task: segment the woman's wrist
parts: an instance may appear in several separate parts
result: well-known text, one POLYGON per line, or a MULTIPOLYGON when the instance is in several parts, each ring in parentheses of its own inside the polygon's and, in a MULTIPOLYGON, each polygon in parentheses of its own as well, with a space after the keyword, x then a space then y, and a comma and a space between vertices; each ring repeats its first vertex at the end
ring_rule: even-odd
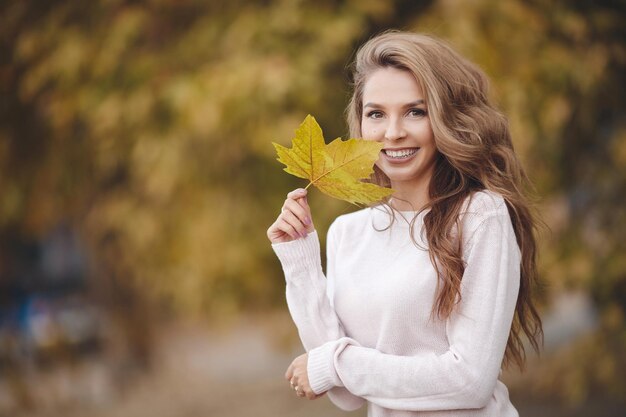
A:
POLYGON ((317 267, 321 267, 321 256, 319 239, 316 231, 314 230, 305 237, 297 239, 289 242, 275 243, 271 245, 282 265, 286 275, 287 275, 303 268, 317 267))
POLYGON ((331 389, 336 386, 341 386, 341 383, 335 370, 333 362, 334 354, 337 348, 338 341, 331 341, 309 351, 308 353, 307 372, 311 389, 318 395, 331 389))

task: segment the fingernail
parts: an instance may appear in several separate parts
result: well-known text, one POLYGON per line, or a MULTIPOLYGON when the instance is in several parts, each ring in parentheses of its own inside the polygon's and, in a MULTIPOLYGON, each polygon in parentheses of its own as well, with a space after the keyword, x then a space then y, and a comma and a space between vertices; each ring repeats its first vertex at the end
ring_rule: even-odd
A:
POLYGON ((305 219, 305 224, 310 225, 311 223, 311 219, 307 216, 305 219))
POLYGON ((308 204, 308 200, 306 195, 304 198, 304 202, 307 204, 308 204))

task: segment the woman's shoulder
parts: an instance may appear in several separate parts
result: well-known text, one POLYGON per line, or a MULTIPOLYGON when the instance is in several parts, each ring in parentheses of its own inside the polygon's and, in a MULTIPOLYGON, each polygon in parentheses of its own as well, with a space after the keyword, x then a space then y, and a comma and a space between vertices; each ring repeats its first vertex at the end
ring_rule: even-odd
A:
POLYGON ((465 210, 461 212, 464 253, 467 253, 467 249, 473 245, 472 241, 479 230, 489 230, 489 235, 480 234, 483 238, 487 237, 492 243, 497 245, 503 239, 509 239, 514 243, 516 240, 516 236, 506 202, 505 198, 500 194, 496 192, 488 190, 482 190, 473 193, 467 198, 465 210))
POLYGON ((333 232, 336 233, 349 233, 358 232, 371 223, 370 221, 372 213, 371 212, 374 208, 367 207, 356 211, 339 215, 331 224, 329 228, 329 233, 333 232))
POLYGON ((505 199, 502 195, 496 192, 488 190, 483 190, 472 193, 468 196, 460 213, 460 219, 464 230, 469 236, 484 220, 496 217, 501 218, 505 221, 510 222, 510 218, 505 199))
POLYGON ((467 198, 461 214, 470 216, 483 218, 497 215, 508 214, 506 203, 504 197, 500 194, 496 192, 488 190, 482 190, 471 193, 467 198))

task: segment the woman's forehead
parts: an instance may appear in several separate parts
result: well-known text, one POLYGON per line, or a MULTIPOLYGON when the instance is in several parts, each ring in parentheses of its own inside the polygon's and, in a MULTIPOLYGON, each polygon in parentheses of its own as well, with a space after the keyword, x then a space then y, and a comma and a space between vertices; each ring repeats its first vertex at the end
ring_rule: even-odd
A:
POLYGON ((421 104, 416 102, 424 99, 421 89, 412 73, 408 71, 390 67, 377 69, 370 74, 364 84, 363 91, 363 105, 369 104, 384 105, 394 105, 421 104))

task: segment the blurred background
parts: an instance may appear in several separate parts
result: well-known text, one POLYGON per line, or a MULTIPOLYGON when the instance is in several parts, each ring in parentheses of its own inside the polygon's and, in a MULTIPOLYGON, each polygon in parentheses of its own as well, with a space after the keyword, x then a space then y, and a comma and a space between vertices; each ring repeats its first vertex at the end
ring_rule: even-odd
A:
MULTIPOLYGON (((302 349, 285 307, 283 274, 264 232, 277 215, 287 192, 306 183, 283 172, 270 142, 289 144, 295 129, 308 113, 315 115, 329 140, 346 134, 343 112, 350 93, 348 67, 356 48, 372 35, 390 28, 424 31, 441 36, 484 69, 492 79, 492 97, 510 118, 515 145, 537 189, 539 210, 547 226, 540 234, 540 268, 545 285, 537 293, 546 332, 545 349, 539 357, 529 352, 527 372, 507 371, 504 376, 521 416, 622 416, 626 391, 626 3, 622 0, 579 1, 537 0, 436 0, 263 0, 41 1, 0 1, 0 416, 341 416, 365 416, 365 410, 343 414, 324 397, 312 403, 297 399, 282 374, 302 349)), ((309 199, 323 244, 328 225, 336 216, 357 208, 312 191, 309 199)))

